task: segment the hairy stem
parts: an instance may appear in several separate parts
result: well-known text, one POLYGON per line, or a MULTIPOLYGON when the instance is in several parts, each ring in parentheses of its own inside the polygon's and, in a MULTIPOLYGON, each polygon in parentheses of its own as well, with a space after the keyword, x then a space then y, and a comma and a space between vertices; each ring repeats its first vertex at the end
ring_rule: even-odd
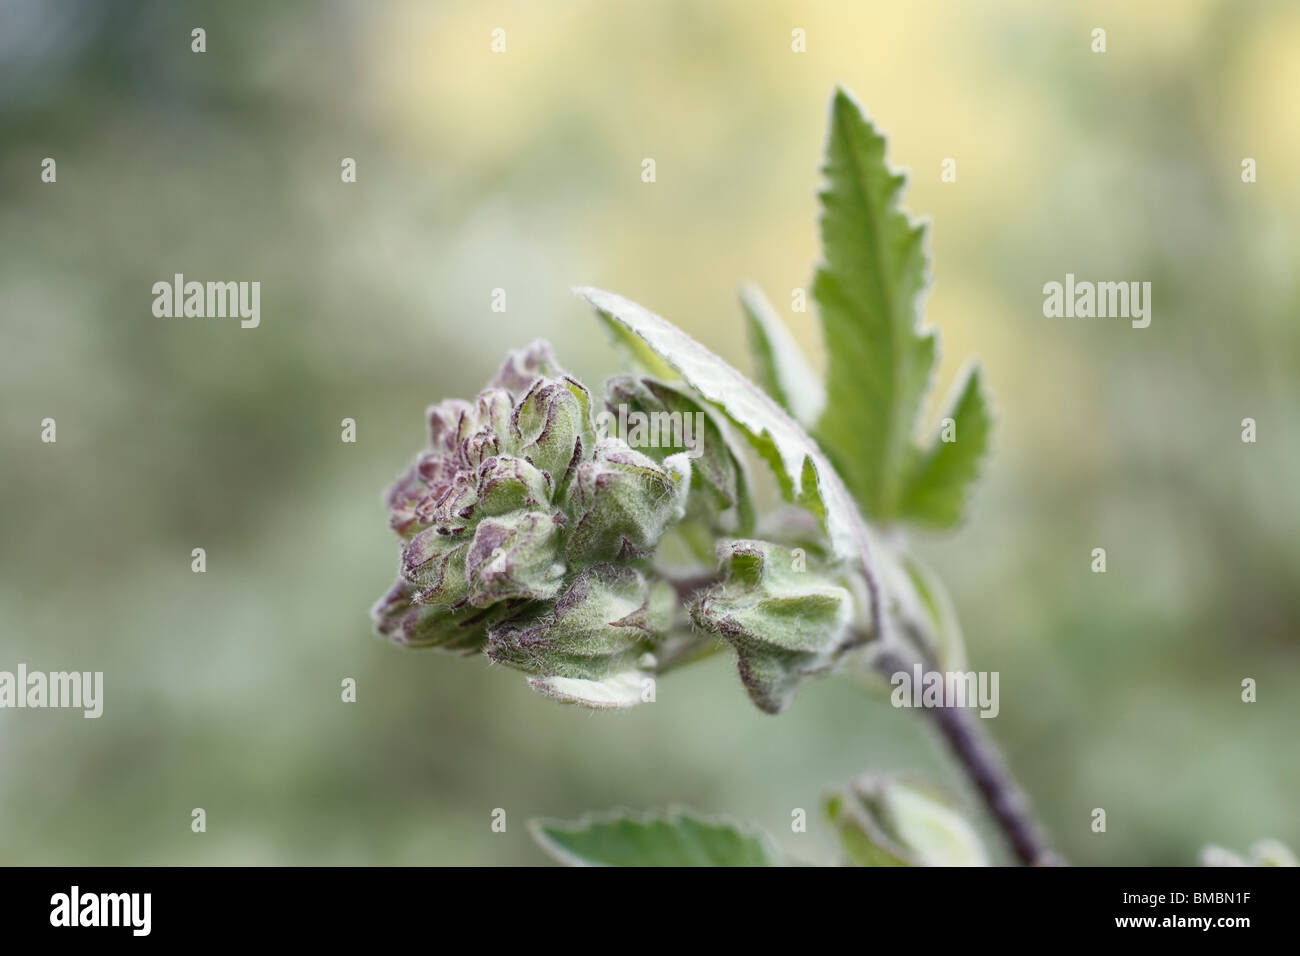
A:
MULTIPOLYGON (((994 742, 983 730, 974 714, 965 708, 944 705, 926 709, 971 782, 978 791, 1018 860, 1025 865, 1053 865, 1061 862, 1050 849, 1033 815, 1024 792, 1011 775, 994 742)), ((898 672, 911 673, 912 663, 897 652, 881 650, 875 658, 875 667, 887 678, 898 672)))

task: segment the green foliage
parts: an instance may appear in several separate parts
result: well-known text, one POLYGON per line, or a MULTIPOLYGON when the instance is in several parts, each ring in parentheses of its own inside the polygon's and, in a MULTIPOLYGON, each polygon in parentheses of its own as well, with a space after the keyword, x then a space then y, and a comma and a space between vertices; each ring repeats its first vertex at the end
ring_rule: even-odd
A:
MULTIPOLYGON (((982 843, 949 794, 928 780, 908 776, 867 774, 826 796, 825 811, 839 841, 844 863, 853 866, 985 866, 989 861, 982 843)), ((779 866, 789 864, 763 830, 724 818, 710 818, 684 808, 672 808, 666 813, 636 813, 624 810, 587 815, 576 821, 534 820, 529 823, 530 832, 545 851, 562 864, 578 866, 779 866)))
POLYGON ((840 837, 847 862, 859 866, 988 866, 987 855, 973 828, 960 813, 949 795, 929 782, 906 777, 868 774, 857 779, 848 788, 834 792, 826 799, 826 813, 840 837))
POLYGON ((785 325, 758 288, 750 283, 742 288, 741 300, 746 316, 751 348, 754 354, 759 384, 798 422, 805 427, 812 427, 823 408, 826 399, 824 386, 811 368, 785 325))
POLYGON ((973 484, 989 442, 992 422, 978 367, 974 367, 967 374, 944 417, 952 420, 953 441, 944 441, 937 437, 925 451, 913 450, 905 482, 902 513, 918 523, 942 527, 952 526, 960 520, 968 488, 973 484))
POLYGON ((914 555, 901 548, 881 549, 879 556, 884 576, 884 589, 888 596, 889 611, 898 622, 902 631, 922 657, 935 667, 944 670, 966 670, 966 658, 963 637, 951 600, 941 579, 914 555))
POLYGON ((783 864, 770 840, 761 832, 731 821, 709 819, 683 809, 674 809, 665 814, 636 814, 624 812, 587 816, 574 823, 546 820, 530 821, 530 830, 543 849, 560 862, 576 866, 774 866, 783 864))
MULTIPOLYGON (((756 706, 771 714, 785 709, 802 680, 832 670, 847 653, 896 624, 927 659, 948 666, 964 662, 959 629, 941 583, 899 545, 878 552, 863 514, 883 524, 902 519, 943 528, 958 522, 992 425, 977 368, 965 376, 933 442, 919 447, 912 439, 936 358, 936 335, 917 329, 917 302, 928 277, 923 232, 898 208, 903 179, 885 166, 885 141, 842 89, 833 98, 821 203, 824 258, 813 285, 830 357, 824 388, 776 313, 754 286, 741 292, 762 389, 675 326, 627 299, 595 288, 578 289, 643 376, 619 376, 606 383, 607 412, 594 417, 587 388, 561 371, 544 344, 512 357, 476 405, 451 401, 435 408, 432 448, 390 492, 393 525, 403 539, 403 580, 375 611, 382 631, 397 640, 473 652, 526 672, 535 691, 592 708, 626 707, 651 698, 658 666, 698 657, 702 641, 722 639, 736 651, 742 681, 756 706), (732 445, 733 425, 771 468, 784 498, 814 516, 826 538, 805 549, 745 536, 756 524, 742 457, 732 445), (670 531, 696 544, 716 544, 719 573, 685 584, 655 558, 659 543, 670 531), (480 627, 452 627, 466 603, 495 615, 480 627), (664 440, 646 422, 693 424, 664 440), (676 626, 683 602, 697 630, 676 626)), ((856 865, 982 865, 988 860, 973 830, 944 794, 899 777, 867 776, 831 796, 825 806, 849 862, 856 865)), ((666 814, 590 816, 574 823, 533 821, 531 831, 551 856, 573 865, 766 866, 781 862, 765 834, 675 809, 666 814)))
POLYGON ((669 322, 621 296, 593 288, 576 290, 612 328, 634 334, 655 354, 664 360, 701 396, 716 407, 744 433, 760 456, 771 466, 786 499, 809 509, 822 520, 835 552, 840 557, 864 562, 871 549, 867 533, 853 500, 836 471, 801 427, 776 403, 739 372, 669 322))
POLYGON ((825 389, 807 385, 803 359, 762 298, 746 291, 744 303, 757 363, 764 386, 785 408, 805 413, 814 404, 822 409, 814 434, 869 520, 885 524, 902 520, 941 528, 956 525, 987 446, 991 422, 977 369, 971 372, 946 416, 955 419, 955 441, 936 440, 923 450, 914 443, 914 432, 937 357, 936 333, 918 328, 918 304, 928 278, 924 227, 913 223, 899 205, 905 177, 891 171, 885 161, 886 142, 848 93, 841 89, 833 96, 824 167, 825 186, 820 194, 823 259, 812 284, 828 352, 825 389))
POLYGON ((827 405, 817 430, 870 519, 890 520, 898 514, 911 435, 936 355, 935 335, 917 331, 917 305, 927 277, 923 226, 914 226, 898 206, 905 177, 892 173, 885 164, 885 141, 846 92, 838 89, 832 103, 824 173, 821 228, 824 261, 812 284, 828 346, 827 405))

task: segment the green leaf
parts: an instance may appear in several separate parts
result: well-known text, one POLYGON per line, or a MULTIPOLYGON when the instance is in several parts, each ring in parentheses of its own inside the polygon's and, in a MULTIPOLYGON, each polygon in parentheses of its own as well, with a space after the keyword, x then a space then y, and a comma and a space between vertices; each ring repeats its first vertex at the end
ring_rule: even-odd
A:
POLYGON ((915 644, 926 660, 938 669, 948 671, 965 671, 966 657, 961 629, 951 600, 941 579, 926 565, 913 555, 899 548, 885 547, 877 551, 877 560, 884 573, 885 592, 890 596, 890 608, 897 618, 902 633, 915 644))
MULTIPOLYGON (((871 536, 842 480, 809 436, 781 407, 742 374, 663 318, 620 296, 594 288, 575 289, 608 324, 625 328, 677 371, 686 382, 707 401, 719 408, 744 434, 772 468, 786 498, 809 509, 821 519, 836 556, 858 562, 870 583, 880 580, 872 562, 871 536)), ((878 607, 871 607, 871 621, 879 622, 878 607)))
POLYGON ((825 814, 837 831, 847 865, 863 867, 893 867, 914 865, 903 848, 897 846, 879 830, 874 821, 854 806, 854 798, 850 795, 835 793, 827 797, 825 804, 825 814))
POLYGON ((895 788, 890 794, 886 807, 896 839, 909 848, 925 866, 988 866, 988 861, 985 850, 973 828, 949 801, 933 791, 914 786, 895 788))
POLYGON ((905 178, 890 171, 884 160, 886 143, 849 94, 840 88, 833 97, 824 174, 821 227, 824 262, 815 276, 813 294, 819 308, 828 354, 827 403, 816 433, 870 519, 888 522, 899 516, 904 472, 911 455, 911 437, 936 355, 935 335, 917 330, 917 304, 928 277, 923 226, 913 224, 898 204, 905 178))
POLYGON ((812 370, 790 332, 760 290, 752 284, 746 284, 741 291, 742 306, 746 314, 751 346, 756 361, 759 383, 801 425, 812 426, 825 404, 825 388, 812 370))
POLYGON ((989 866, 987 854, 978 836, 946 792, 929 782, 905 775, 866 774, 854 781, 848 789, 830 794, 825 803, 827 816, 839 835, 848 863, 859 866, 989 866))
POLYGON ((769 838, 760 831, 725 819, 709 819, 685 809, 671 809, 667 814, 637 814, 625 811, 587 816, 573 823, 550 820, 532 820, 529 825, 533 836, 545 851, 561 863, 576 866, 774 866, 783 865, 769 838))
POLYGON ((664 361, 636 335, 628 328, 616 322, 606 322, 605 326, 617 350, 621 352, 633 368, 653 378, 670 381, 678 377, 674 369, 664 361))
POLYGON ((943 441, 943 428, 927 450, 916 452, 907 473, 901 510, 905 516, 917 522, 937 527, 950 527, 960 520, 968 491, 979 472, 980 464, 989 444, 992 420, 978 367, 972 367, 965 375, 944 417, 953 420, 953 441, 943 441))

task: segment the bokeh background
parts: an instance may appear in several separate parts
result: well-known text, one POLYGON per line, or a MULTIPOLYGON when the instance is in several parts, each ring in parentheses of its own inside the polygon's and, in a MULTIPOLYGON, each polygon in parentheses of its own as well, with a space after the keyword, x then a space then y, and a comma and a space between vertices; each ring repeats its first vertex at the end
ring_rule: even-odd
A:
POLYGON ((6 0, 0 7, 0 668, 105 671, 105 716, 93 722, 72 711, 0 711, 0 862, 28 864, 544 864, 524 825, 529 817, 680 803, 757 822, 802 858, 829 860, 832 840, 815 815, 823 790, 867 769, 929 771, 967 794, 923 722, 844 679, 813 683, 779 719, 751 707, 725 654, 664 680, 656 704, 609 716, 560 707, 528 692, 521 675, 474 660, 399 650, 372 636, 367 611, 393 580, 397 553, 380 495, 423 443, 426 404, 479 389, 507 349, 546 336, 573 371, 599 381, 619 360, 569 286, 600 284, 655 309, 747 369, 736 289, 748 277, 763 286, 814 357, 822 355, 814 314, 790 312, 790 289, 808 285, 817 253, 815 192, 829 91, 845 82, 889 135, 891 163, 912 171, 907 208, 933 221, 934 280, 925 315, 943 334, 940 394, 968 355, 984 360, 999 414, 995 453, 964 528, 917 544, 950 585, 975 668, 1001 671, 1001 715, 990 724, 1061 850, 1077 864, 1192 864, 1207 841, 1239 849, 1263 835, 1300 843, 1300 652, 1298 222, 1300 214, 1300 6, 1286 2, 934 3, 755 2, 131 3, 6 0), (151 283, 173 275, 262 281, 262 327, 151 316, 151 283), (1041 286, 1064 275, 1154 282, 1153 324, 1043 318, 1041 286), (1089 573, 1090 550, 1108 548, 1109 573, 1089 573), (789 832, 794 807, 814 817, 808 835, 789 832), (1259 680, 1258 703, 1240 702, 1241 678, 1259 680), (358 444, 340 442, 341 418, 358 420, 358 444), (359 182, 340 183, 341 158, 357 159, 359 182), (57 185, 39 181, 44 156, 57 158, 57 185), (39 442, 45 416, 57 418, 58 444, 39 442), (207 548, 208 572, 191 573, 190 550, 207 548), (1108 810, 1108 833, 1090 832, 1092 808, 1108 810), (342 678, 357 678, 359 701, 340 702, 342 678), (1258 184, 1240 182, 1245 156, 1258 160, 1258 184), (1246 416, 1258 420, 1258 444, 1239 441, 1246 416), (939 182, 943 158, 957 159, 958 182, 939 182), (207 833, 190 832, 191 808, 207 810, 207 833), (189 51, 194 26, 207 29, 207 53, 189 51), (1107 29, 1108 53, 1089 50, 1095 26, 1107 29), (507 53, 489 52, 494 27, 506 29, 507 53), (640 181, 642 158, 657 160, 657 183, 640 181), (791 53, 793 28, 807 30, 807 54, 791 53), (507 313, 489 310, 495 287, 507 289, 507 313), (508 811, 506 834, 488 828, 496 807, 508 811))

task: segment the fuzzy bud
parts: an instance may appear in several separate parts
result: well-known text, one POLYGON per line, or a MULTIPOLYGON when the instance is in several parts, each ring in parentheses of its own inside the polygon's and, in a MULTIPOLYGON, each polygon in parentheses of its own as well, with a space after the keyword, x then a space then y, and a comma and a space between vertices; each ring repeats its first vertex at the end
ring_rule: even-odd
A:
MULTIPOLYGON (((691 461, 692 511, 702 517, 716 518, 719 514, 735 507, 742 511, 748 507, 747 478, 742 459, 714 412, 684 388, 653 379, 618 376, 607 381, 607 410, 596 417, 598 432, 617 435, 634 448, 660 462, 671 456, 683 454, 691 461)), ((752 515, 739 516, 744 521, 752 520, 752 515)))
POLYGON ((493 659, 546 679, 586 681, 635 672, 636 661, 668 625, 666 585, 650 585, 642 571, 627 564, 650 557, 668 528, 683 518, 691 482, 690 462, 683 453, 658 460, 636 451, 615 435, 598 439, 588 389, 562 371, 543 342, 509 356, 498 374, 474 402, 447 400, 428 410, 429 446, 388 493, 391 524, 401 539, 398 583, 372 611, 378 631, 398 643, 464 653, 488 649, 493 659))
POLYGON ((779 713, 788 705, 798 684, 807 677, 829 670, 846 639, 855 608, 851 593, 825 576, 804 568, 802 557, 783 547, 758 540, 732 540, 718 545, 724 581, 702 593, 691 607, 691 617, 698 626, 730 643, 736 649, 740 676, 753 702, 767 713, 779 713))
POLYGON ((638 570, 618 565, 600 564, 583 571, 558 599, 528 616, 509 619, 489 629, 488 658, 537 676, 597 680, 636 670, 645 654, 650 652, 671 621, 673 590, 661 582, 650 584, 638 570))

